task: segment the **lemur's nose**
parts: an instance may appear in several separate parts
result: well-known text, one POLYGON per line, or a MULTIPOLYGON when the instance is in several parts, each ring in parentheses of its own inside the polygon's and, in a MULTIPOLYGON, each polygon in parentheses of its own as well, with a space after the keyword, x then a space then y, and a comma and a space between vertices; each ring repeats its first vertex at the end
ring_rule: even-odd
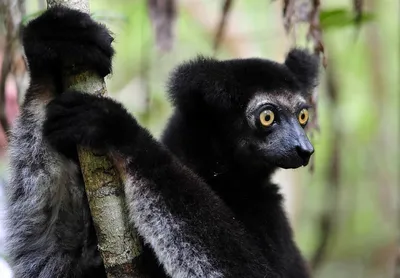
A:
POLYGON ((303 160, 303 164, 304 166, 307 165, 311 156, 314 152, 314 149, 310 142, 307 140, 303 140, 303 142, 299 142, 299 145, 296 146, 296 149, 297 153, 302 160, 303 160))

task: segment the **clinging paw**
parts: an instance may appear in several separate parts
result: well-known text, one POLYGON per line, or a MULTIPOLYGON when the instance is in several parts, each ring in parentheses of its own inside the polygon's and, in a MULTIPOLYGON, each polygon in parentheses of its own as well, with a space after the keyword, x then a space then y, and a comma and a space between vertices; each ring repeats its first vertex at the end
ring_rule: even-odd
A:
POLYGON ((64 68, 81 67, 85 69, 97 71, 103 77, 110 73, 111 69, 111 62, 114 51, 111 45, 113 39, 108 30, 102 25, 93 21, 88 14, 75 10, 64 7, 58 6, 49 9, 37 18, 31 21, 23 30, 23 43, 29 66, 30 71, 33 76, 43 74, 53 73, 53 71, 58 71, 64 68))
POLYGON ((68 152, 77 145, 80 145, 103 151, 109 151, 129 146, 135 138, 136 133, 139 126, 134 118, 124 109, 122 105, 108 98, 81 93, 75 92, 66 92, 62 94, 49 103, 47 107, 46 120, 44 124, 43 132, 46 139, 52 146, 62 153, 68 152))

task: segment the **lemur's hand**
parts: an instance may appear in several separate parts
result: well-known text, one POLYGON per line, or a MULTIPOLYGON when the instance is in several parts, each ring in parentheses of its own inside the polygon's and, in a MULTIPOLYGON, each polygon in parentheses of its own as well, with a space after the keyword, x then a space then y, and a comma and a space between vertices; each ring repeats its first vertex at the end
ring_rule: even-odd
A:
POLYGON ((111 72, 111 62, 114 51, 111 45, 113 39, 106 28, 92 20, 88 14, 79 11, 59 6, 47 10, 40 16, 29 23, 23 31, 23 42, 30 70, 32 76, 48 75, 49 73, 53 75, 64 69, 72 69, 76 68, 96 71, 102 78, 111 72))
POLYGON ((85 146, 94 149, 107 152, 114 151, 120 151, 133 145, 137 134, 140 128, 135 119, 126 111, 122 105, 106 97, 100 97, 88 94, 72 91, 74 92, 66 92, 57 97, 47 105, 46 119, 43 130, 45 139, 55 148, 62 153, 66 154, 77 145, 85 146))

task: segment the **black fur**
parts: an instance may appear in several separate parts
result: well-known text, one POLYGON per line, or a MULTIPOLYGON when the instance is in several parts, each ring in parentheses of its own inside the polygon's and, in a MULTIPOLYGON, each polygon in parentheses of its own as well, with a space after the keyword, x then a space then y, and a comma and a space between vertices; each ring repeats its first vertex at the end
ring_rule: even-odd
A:
POLYGON ((211 58, 199 57, 178 67, 172 75, 169 84, 169 92, 170 98, 177 108, 183 111, 193 111, 213 108, 220 112, 232 111, 233 108, 238 111, 243 110, 251 97, 257 92, 267 92, 271 94, 280 94, 283 92, 290 94, 296 94, 300 93, 307 97, 316 85, 318 73, 318 60, 313 56, 304 51, 297 49, 290 51, 286 59, 285 64, 280 64, 269 60, 259 59, 239 59, 223 61, 219 61, 211 58))
POLYGON ((93 21, 88 14, 60 6, 45 11, 39 18, 32 20, 29 24, 23 31, 23 43, 28 63, 31 76, 36 77, 53 75, 67 69, 68 70, 78 69, 95 70, 103 77, 111 72, 111 62, 114 52, 111 43, 113 39, 105 27, 93 21))
POLYGON ((270 182, 270 176, 277 167, 272 159, 266 164, 260 162, 254 141, 279 131, 280 124, 261 136, 248 122, 246 108, 257 93, 293 98, 309 94, 317 73, 316 63, 307 53, 297 50, 289 54, 285 65, 259 59, 220 61, 201 58, 179 67, 174 73, 170 83, 170 96, 176 108, 162 139, 163 144, 158 142, 119 104, 109 98, 90 95, 80 92, 60 92, 54 82, 55 75, 75 63, 104 75, 110 71, 112 54, 111 39, 106 30, 92 21, 87 15, 61 8, 53 8, 27 26, 24 42, 33 82, 28 91, 22 114, 13 133, 11 163, 13 171, 9 188, 8 221, 9 254, 17 277, 90 277, 103 269, 97 252, 85 252, 96 247, 96 241, 84 196, 80 173, 69 171, 76 166, 76 144, 107 152, 127 173, 125 189, 129 218, 147 245, 143 255, 144 267, 150 277, 300 277, 309 277, 304 263, 294 243, 291 230, 283 210, 278 187, 270 182), (44 110, 43 99, 50 102, 44 110))
MULTIPOLYGON (((271 61, 259 59, 248 59, 221 61, 201 57, 180 66, 175 70, 170 81, 169 94, 176 108, 161 140, 183 162, 196 172, 224 202, 256 240, 257 246, 261 247, 264 256, 280 277, 308 277, 309 275, 304 262, 293 240, 292 232, 282 207, 282 199, 277 186, 271 183, 270 178, 278 165, 266 164, 258 159, 257 153, 251 144, 255 137, 253 129, 249 126, 245 116, 245 109, 250 100, 257 93, 268 93, 273 98, 277 96, 291 98, 299 94, 307 100, 316 85, 319 70, 318 61, 314 56, 303 50, 295 49, 288 53, 285 64, 279 64, 271 61)), ((276 147, 275 152, 280 151, 276 147)))
MULTIPOLYGON (((230 277, 264 277, 267 273, 272 272, 267 261, 263 259, 261 251, 252 237, 248 235, 240 223, 234 221, 235 217, 214 192, 196 175, 179 161, 159 143, 155 141, 147 131, 139 126, 136 122, 120 105, 109 99, 86 94, 69 92, 58 97, 48 106, 47 117, 44 127, 44 134, 51 144, 62 151, 66 141, 111 152, 130 160, 126 167, 130 175, 148 179, 153 191, 165 202, 169 212, 173 217, 185 223, 184 231, 177 231, 172 236, 173 240, 179 241, 183 240, 207 247, 206 251, 222 273, 230 277)), ((185 264, 185 255, 178 259, 179 264, 185 264)), ((188 250, 177 250, 177 252, 191 252, 189 247, 188 250)), ((146 241, 149 234, 141 234, 146 241)))
POLYGON ((319 58, 315 55, 311 55, 304 51, 299 49, 294 49, 290 51, 285 60, 285 64, 289 69, 295 76, 300 83, 304 91, 309 93, 313 88, 317 86, 318 82, 319 64, 319 58))

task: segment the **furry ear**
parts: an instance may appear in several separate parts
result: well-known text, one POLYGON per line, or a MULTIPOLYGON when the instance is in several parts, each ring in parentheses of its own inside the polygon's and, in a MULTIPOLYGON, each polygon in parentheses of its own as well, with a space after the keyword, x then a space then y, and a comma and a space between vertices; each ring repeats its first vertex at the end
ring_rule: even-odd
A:
POLYGON ((186 110, 192 111, 205 105, 214 105, 222 109, 227 109, 231 108, 232 100, 236 94, 235 89, 237 86, 235 81, 232 77, 228 67, 224 63, 214 59, 201 56, 198 56, 197 58, 182 64, 175 69, 171 75, 168 86, 169 97, 174 105, 186 110))
POLYGON ((319 62, 317 58, 304 50, 294 49, 288 53, 284 64, 277 63, 269 60, 256 58, 246 59, 238 59, 219 61, 212 58, 198 57, 177 67, 173 72, 169 81, 169 97, 173 104, 183 110, 194 112, 204 108, 211 109, 216 108, 219 112, 234 109, 243 109, 250 98, 257 92, 271 93, 285 91, 296 93, 300 91, 304 94, 309 94, 317 84, 319 69, 319 62))
POLYGON ((319 67, 319 60, 317 56, 310 53, 306 50, 298 49, 292 49, 287 55, 284 63, 286 66, 294 75, 305 91, 311 90, 318 85, 319 67))

